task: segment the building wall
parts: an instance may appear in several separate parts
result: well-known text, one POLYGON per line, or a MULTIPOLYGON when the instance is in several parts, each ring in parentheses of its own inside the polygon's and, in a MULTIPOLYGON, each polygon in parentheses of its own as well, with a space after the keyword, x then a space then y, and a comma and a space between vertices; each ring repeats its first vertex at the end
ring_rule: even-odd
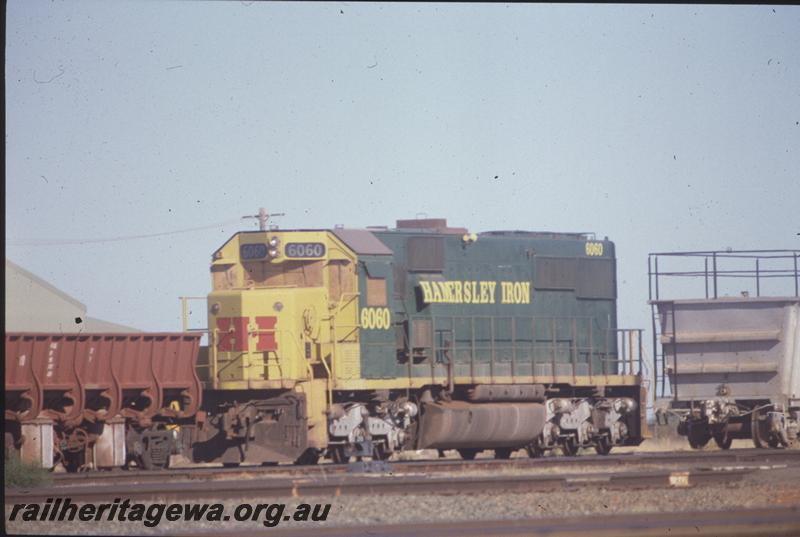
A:
POLYGON ((87 316, 87 306, 42 279, 10 261, 6 260, 5 269, 5 331, 10 332, 60 332, 64 333, 87 332, 138 332, 134 328, 105 321, 87 316), (80 318, 81 322, 76 322, 76 318, 80 318))

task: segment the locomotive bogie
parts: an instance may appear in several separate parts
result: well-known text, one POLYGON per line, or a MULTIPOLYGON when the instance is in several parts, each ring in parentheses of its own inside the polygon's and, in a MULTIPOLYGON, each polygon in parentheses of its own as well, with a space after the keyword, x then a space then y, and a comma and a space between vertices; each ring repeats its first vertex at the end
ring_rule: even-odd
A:
POLYGON ((246 391, 210 391, 207 395, 206 418, 190 431, 191 458, 193 462, 208 462, 217 461, 228 464, 276 462, 294 462, 309 448, 307 402, 304 394, 291 391, 269 393, 261 390, 246 391))

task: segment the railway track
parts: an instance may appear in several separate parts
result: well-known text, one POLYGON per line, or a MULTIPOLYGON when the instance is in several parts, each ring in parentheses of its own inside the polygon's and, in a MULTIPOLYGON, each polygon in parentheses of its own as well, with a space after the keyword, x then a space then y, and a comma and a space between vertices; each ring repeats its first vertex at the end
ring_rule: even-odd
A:
MULTIPOLYGON (((731 451, 626 454, 602 457, 548 457, 540 459, 482 460, 471 461, 443 460, 398 462, 389 464, 390 473, 355 473, 346 465, 324 465, 305 467, 255 467, 259 471, 245 479, 238 478, 251 468, 194 468, 175 479, 168 478, 170 472, 127 472, 134 477, 149 477, 138 482, 130 480, 115 481, 112 471, 99 480, 89 476, 64 476, 48 487, 23 490, 6 488, 6 504, 44 502, 49 498, 68 497, 73 502, 108 502, 118 497, 138 502, 246 501, 251 498, 263 502, 287 501, 315 497, 359 503, 366 496, 390 496, 429 497, 488 494, 502 497, 509 494, 573 492, 593 495, 597 491, 661 490, 699 487, 754 482, 760 475, 768 476, 784 469, 796 472, 800 466, 800 451, 780 450, 769 451, 735 450, 731 451), (515 474, 504 469, 552 468, 558 471, 515 474)), ((800 535, 800 507, 754 508, 729 511, 600 515, 500 520, 472 520, 468 522, 411 522, 403 525, 329 526, 325 524, 290 528, 273 528, 270 533, 289 537, 363 535, 392 536, 413 534, 417 537, 432 535, 548 535, 552 537, 631 535, 800 535)), ((205 534, 207 526, 185 528, 188 534, 205 534)), ((235 531, 247 533, 249 529, 238 526, 235 531)), ((219 534, 220 527, 209 533, 219 534)))
MULTIPOLYGON (((536 459, 516 458, 507 460, 481 459, 466 461, 454 459, 441 459, 391 462, 386 464, 387 474, 396 475, 451 473, 470 471, 488 472, 518 470, 529 471, 564 468, 588 469, 599 468, 628 468, 638 466, 667 465, 702 467, 712 465, 751 465, 800 464, 800 450, 770 450, 742 449, 738 450, 702 452, 653 452, 634 454, 630 453, 604 456, 588 455, 573 457, 550 456, 536 459)), ((72 474, 53 474, 53 486, 58 487, 72 485, 91 485, 134 483, 158 483, 187 480, 202 480, 247 479, 276 476, 324 477, 358 472, 361 467, 353 464, 321 464, 313 466, 280 465, 276 466, 244 466, 232 468, 216 467, 177 468, 159 471, 146 471, 135 469, 92 472, 72 474)))
POLYGON ((5 489, 7 502, 25 502, 44 501, 55 496, 69 496, 75 501, 98 501, 120 496, 139 500, 178 499, 263 497, 295 497, 304 495, 413 494, 438 493, 455 494, 481 492, 521 492, 574 489, 580 487, 635 488, 688 487, 704 484, 734 481, 760 469, 800 465, 800 450, 737 450, 731 451, 627 454, 608 456, 521 458, 506 460, 485 459, 472 461, 450 460, 391 462, 384 472, 366 473, 353 471, 353 465, 288 466, 241 468, 189 468, 178 471, 148 472, 140 471, 56 475, 53 485, 26 489, 5 489), (536 472, 536 470, 561 469, 557 472, 536 472), (664 467, 653 471, 652 466, 664 467))

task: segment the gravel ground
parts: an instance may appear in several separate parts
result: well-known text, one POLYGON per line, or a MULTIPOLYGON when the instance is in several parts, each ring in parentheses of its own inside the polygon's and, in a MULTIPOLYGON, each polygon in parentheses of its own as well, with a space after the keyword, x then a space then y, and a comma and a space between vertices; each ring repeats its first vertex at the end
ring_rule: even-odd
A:
MULTIPOLYGON (((342 526, 400 523, 414 521, 454 521, 525 518, 675 511, 734 509, 789 505, 800 506, 800 468, 791 467, 777 470, 764 470, 736 483, 692 488, 626 491, 582 488, 574 490, 549 493, 501 494, 355 496, 270 499, 242 498, 241 502, 224 502, 227 513, 232 513, 237 504, 286 503, 285 513, 293 513, 296 506, 302 503, 332 503, 327 522, 283 522, 278 528, 308 527, 315 524, 342 526)), ((83 522, 61 523, 7 522, 6 531, 25 534, 104 534, 111 535, 172 533, 182 531, 206 531, 221 532, 259 528, 265 530, 263 514, 257 521, 239 522, 163 522, 155 528, 144 527, 140 522, 83 522)), ((10 512, 10 506, 6 506, 6 521, 10 512)))

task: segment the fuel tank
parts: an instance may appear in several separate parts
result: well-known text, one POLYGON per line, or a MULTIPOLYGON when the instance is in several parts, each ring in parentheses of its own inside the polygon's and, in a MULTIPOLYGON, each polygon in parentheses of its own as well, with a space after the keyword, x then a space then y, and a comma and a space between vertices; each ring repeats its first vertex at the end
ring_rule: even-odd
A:
POLYGON ((523 402, 485 403, 473 403, 462 401, 423 403, 417 438, 417 449, 497 448, 506 447, 520 447, 532 442, 542 431, 547 417, 544 404, 523 402))

